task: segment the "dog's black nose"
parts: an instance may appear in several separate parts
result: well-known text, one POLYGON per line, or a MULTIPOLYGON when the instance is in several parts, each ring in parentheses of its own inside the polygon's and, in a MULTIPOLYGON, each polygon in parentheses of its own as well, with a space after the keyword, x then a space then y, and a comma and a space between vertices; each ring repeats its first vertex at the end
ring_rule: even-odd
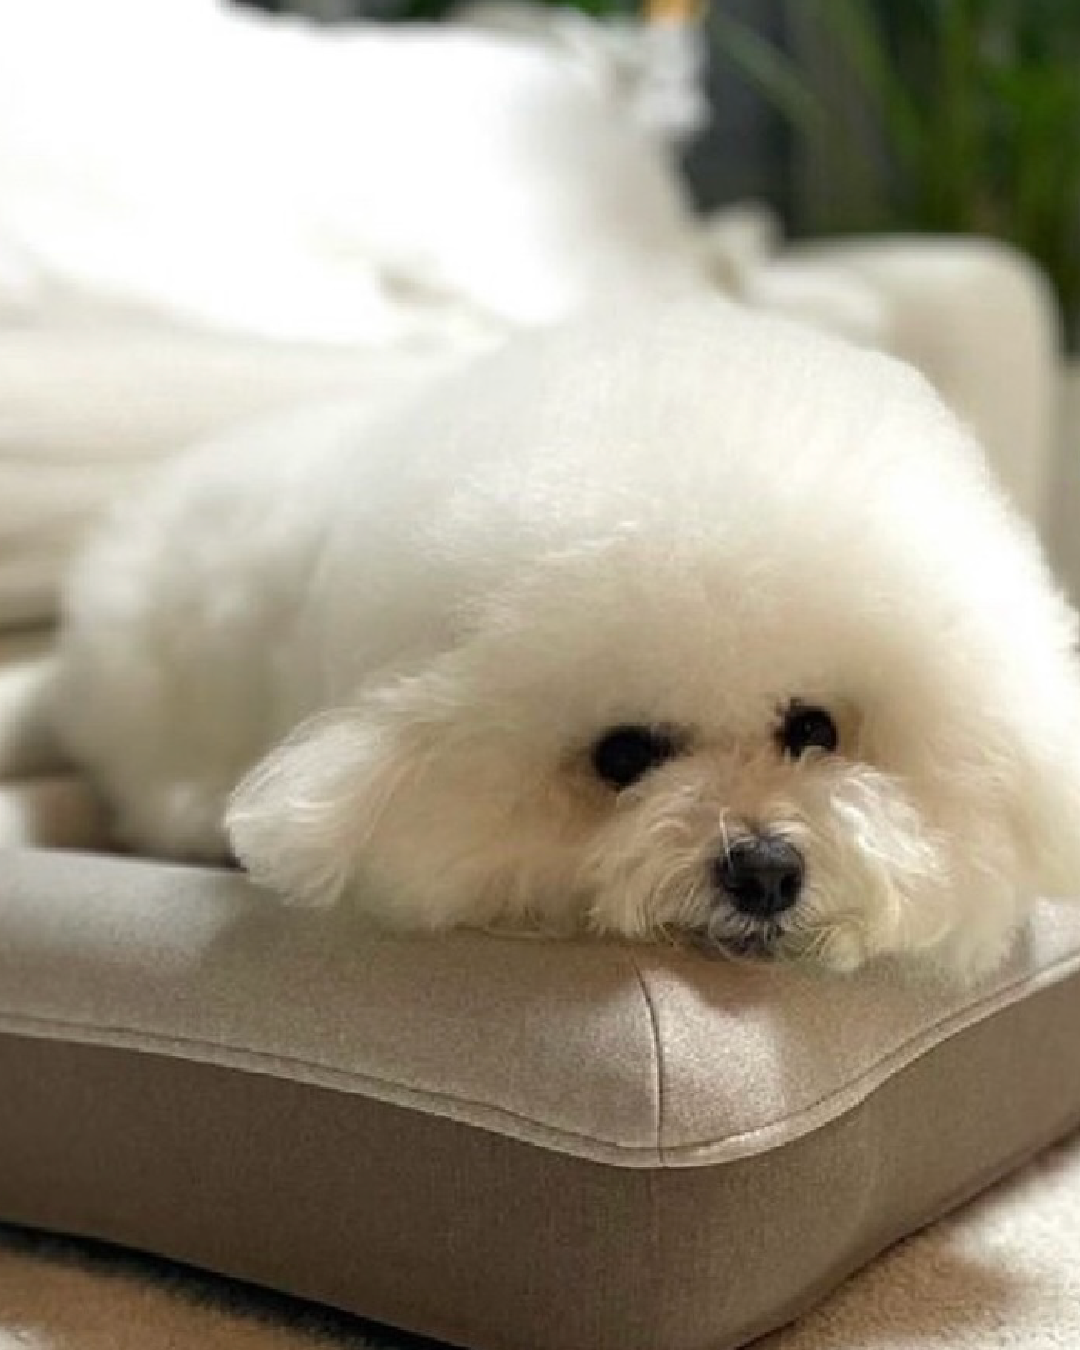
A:
POLYGON ((715 863, 714 872, 716 882, 739 912, 758 918, 769 918, 784 912, 796 903, 803 883, 804 865, 800 851, 788 841, 772 835, 765 834, 736 840, 715 863))

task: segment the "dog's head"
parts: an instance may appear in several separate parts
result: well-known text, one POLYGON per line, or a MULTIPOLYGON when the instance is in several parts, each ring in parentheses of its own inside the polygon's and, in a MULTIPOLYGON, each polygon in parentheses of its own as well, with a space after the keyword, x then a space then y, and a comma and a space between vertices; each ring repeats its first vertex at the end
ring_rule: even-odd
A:
POLYGON ((462 618, 455 642, 428 662, 359 691, 354 705, 308 723, 252 773, 235 796, 229 824, 238 854, 255 875, 296 898, 332 899, 360 877, 383 911, 409 925, 526 924, 643 937, 684 934, 735 952, 811 959, 846 970, 879 953, 933 949, 955 967, 980 969, 1001 957, 1029 898, 1080 886, 1080 714, 1070 613, 1053 592, 1033 541, 1008 513, 930 394, 903 376, 906 401, 917 410, 879 428, 902 448, 872 447, 842 483, 828 474, 828 418, 801 447, 808 462, 786 474, 772 461, 726 473, 719 495, 707 457, 693 451, 682 497, 583 537, 539 552, 462 618))

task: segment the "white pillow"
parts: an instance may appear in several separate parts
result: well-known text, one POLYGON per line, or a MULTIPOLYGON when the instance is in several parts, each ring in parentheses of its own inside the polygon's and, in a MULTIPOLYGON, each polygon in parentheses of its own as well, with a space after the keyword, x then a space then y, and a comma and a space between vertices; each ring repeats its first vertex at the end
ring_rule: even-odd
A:
POLYGON ((444 335, 480 322, 540 323, 556 320, 609 288, 676 283, 694 272, 696 245, 674 169, 621 107, 618 89, 552 47, 518 36, 447 26, 359 24, 334 30, 198 0, 33 0, 0 0, 0 302, 33 308, 43 288, 107 299, 240 332, 286 339, 396 341, 413 332, 444 335))

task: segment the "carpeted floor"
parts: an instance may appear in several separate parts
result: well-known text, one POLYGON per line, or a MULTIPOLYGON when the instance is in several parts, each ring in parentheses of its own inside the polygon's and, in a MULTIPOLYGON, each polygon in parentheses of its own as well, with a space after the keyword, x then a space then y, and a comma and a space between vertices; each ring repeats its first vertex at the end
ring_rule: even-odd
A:
POLYGON ((956 1214, 893 1249, 846 1284, 802 1322, 761 1342, 761 1350, 946 1350, 1075 1350, 1080 1344, 1080 1145, 1076 1136, 956 1214))
MULTIPOLYGON (((759 1342, 758 1350, 1075 1350, 1080 1344, 1080 1141, 1076 1136, 948 1219, 896 1247, 852 1279, 801 1322, 759 1342)), ((431 1343, 379 1329, 306 1305, 117 1252, 0 1229, 0 1350, 313 1350, 347 1346, 351 1350, 432 1350, 431 1343)), ((665 1350, 643 1344, 626 1350, 665 1350)))

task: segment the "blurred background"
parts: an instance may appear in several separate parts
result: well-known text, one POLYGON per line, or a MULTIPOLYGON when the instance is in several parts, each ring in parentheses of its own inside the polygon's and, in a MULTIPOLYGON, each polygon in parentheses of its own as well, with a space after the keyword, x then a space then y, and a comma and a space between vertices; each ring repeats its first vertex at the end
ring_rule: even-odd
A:
MULTIPOLYGON (((656 15, 680 13, 698 21, 702 84, 709 115, 684 149, 683 166, 696 202, 706 208, 749 199, 768 202, 796 237, 890 230, 993 234, 1028 251, 1046 268, 1058 291, 1072 346, 1080 335, 1080 5, 1073 0, 714 0, 713 4, 656 6, 656 15)), ((454 6, 446 0, 246 0, 265 10, 299 12, 329 23, 368 18, 403 21, 447 17, 454 6)), ((630 0, 583 0, 573 8, 614 25, 632 22, 639 7, 630 0)))
POLYGON ((558 323, 591 306, 695 286, 835 331, 917 365, 976 432, 1005 488, 1042 536, 1065 584, 1080 598, 1080 10, 1078 0, 712 0, 483 0, 0 0, 0 624, 50 619, 59 575, 86 522, 153 463, 209 429, 303 399, 346 392, 381 401, 415 395, 434 374, 521 329, 558 323))

